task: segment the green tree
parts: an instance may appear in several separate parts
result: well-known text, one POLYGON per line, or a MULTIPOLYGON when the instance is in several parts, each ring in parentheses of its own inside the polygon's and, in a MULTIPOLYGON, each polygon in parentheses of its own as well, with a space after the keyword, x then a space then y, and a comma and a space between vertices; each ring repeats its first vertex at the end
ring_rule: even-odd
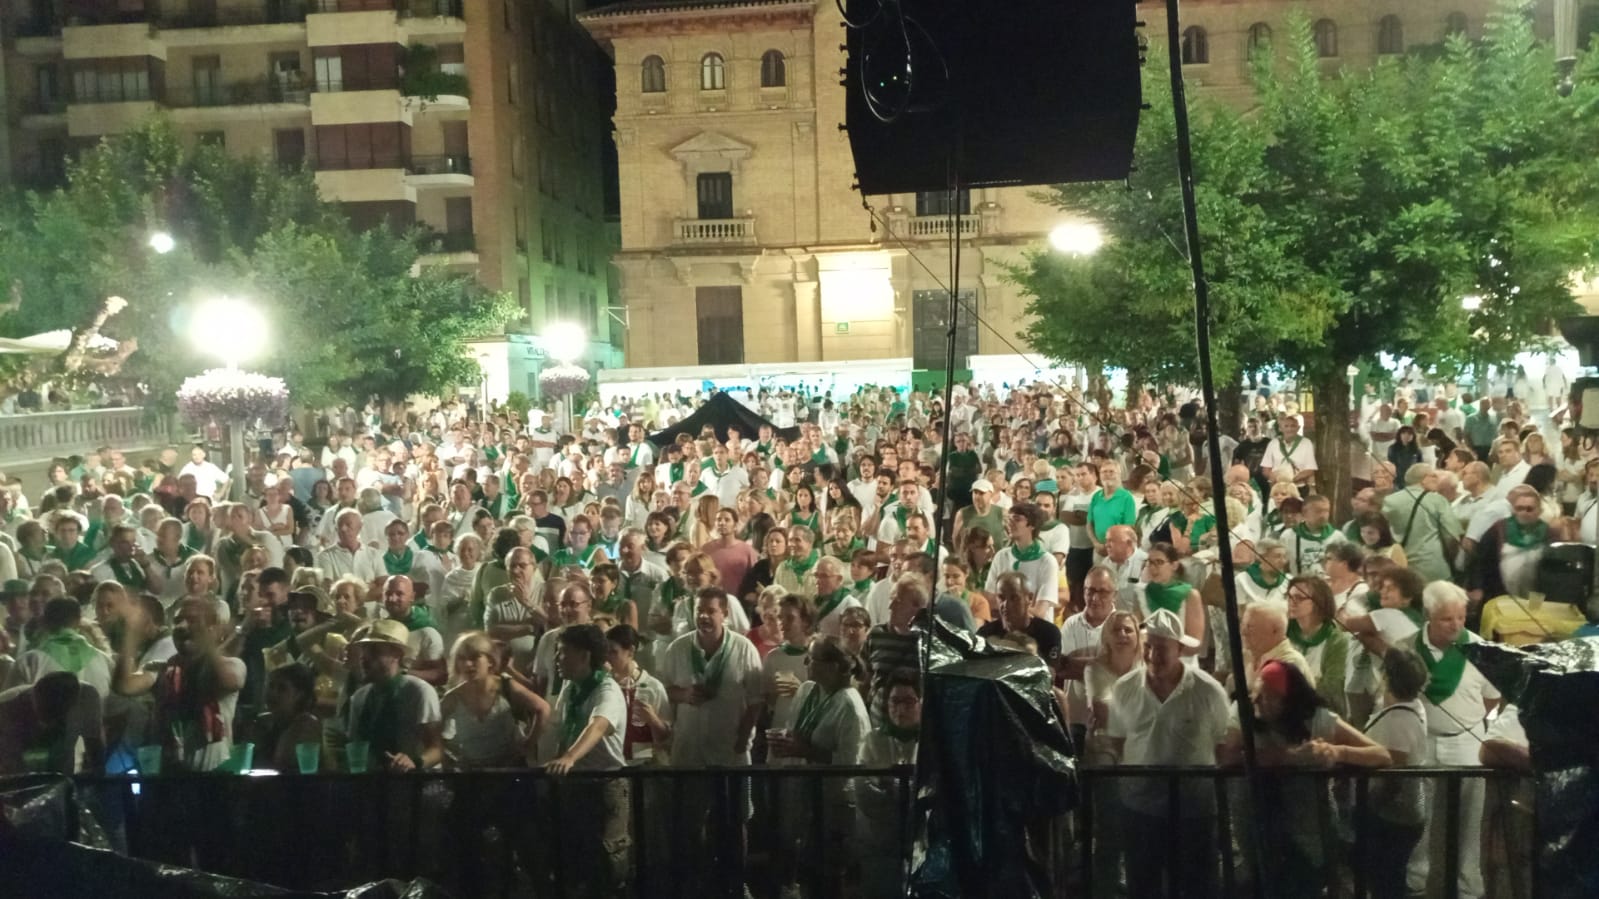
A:
MULTIPOLYGON (((1547 339, 1554 319, 1578 311, 1570 295, 1572 273, 1589 265, 1599 233, 1599 166, 1591 149, 1599 137, 1599 69, 1591 53, 1579 60, 1576 90, 1566 99, 1554 91, 1554 54, 1534 40, 1528 20, 1509 8, 1491 17, 1478 44, 1454 37, 1437 53, 1381 61, 1371 69, 1327 75, 1303 16, 1293 16, 1279 55, 1255 60, 1255 107, 1242 114, 1202 101, 1196 103, 1194 134, 1199 213, 1212 303, 1212 349, 1222 384, 1241 368, 1274 365, 1296 372, 1313 397, 1320 489, 1343 505, 1349 493, 1348 367, 1390 352, 1445 375, 1471 365, 1501 363, 1547 339), (1470 293, 1484 298, 1479 308, 1465 309, 1460 299, 1470 293)), ((1107 251, 1082 261, 1035 253, 1017 279, 1033 297, 1031 336, 1041 348, 1064 361, 1120 365, 1192 380, 1191 286, 1184 261, 1168 238, 1182 236, 1171 115, 1157 104, 1140 128, 1137 171, 1127 186, 1062 186, 1049 193, 1052 202, 1098 221, 1107 233, 1107 251), (1093 348, 1111 332, 1109 351, 1093 348)))
POLYGON ((200 302, 217 295, 243 296, 260 307, 272 329, 267 355, 249 366, 286 377, 296 403, 316 405, 377 395, 391 401, 477 379, 477 367, 461 348, 464 338, 493 332, 515 312, 508 295, 483 291, 472 278, 435 269, 415 271, 419 256, 414 236, 352 229, 336 205, 319 199, 312 174, 253 158, 235 158, 212 146, 185 147, 167 123, 157 120, 131 132, 107 139, 69 167, 68 184, 61 190, 19 196, 0 213, 0 282, 9 286, 14 308, 0 317, 0 334, 11 336, 94 323, 108 296, 126 297, 127 308, 102 323, 105 335, 138 345, 121 368, 121 375, 148 385, 157 402, 168 402, 181 379, 215 363, 188 344, 188 313, 200 302), (144 246, 149 234, 158 229, 173 234, 177 248, 161 256, 144 246))

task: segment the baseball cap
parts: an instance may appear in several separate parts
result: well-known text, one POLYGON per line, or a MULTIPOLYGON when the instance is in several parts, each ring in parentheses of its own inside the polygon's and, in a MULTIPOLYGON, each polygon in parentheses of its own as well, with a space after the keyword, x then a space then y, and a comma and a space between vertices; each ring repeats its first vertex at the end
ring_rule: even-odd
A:
POLYGON ((992 482, 985 478, 980 478, 973 482, 971 489, 974 492, 983 492, 987 493, 995 491, 992 482))
POLYGON ((1178 641, 1181 645, 1192 648, 1200 646, 1198 639, 1185 633, 1181 619, 1172 611, 1165 609, 1158 609, 1151 613, 1145 621, 1144 627, 1147 637, 1161 637, 1178 641))

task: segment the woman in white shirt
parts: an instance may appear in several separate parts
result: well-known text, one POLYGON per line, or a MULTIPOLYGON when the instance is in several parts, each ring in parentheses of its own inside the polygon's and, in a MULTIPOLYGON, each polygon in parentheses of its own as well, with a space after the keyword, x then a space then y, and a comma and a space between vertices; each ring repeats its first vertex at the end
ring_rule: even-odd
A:
POLYGON ((451 672, 460 682, 444 694, 440 701, 446 758, 456 770, 519 767, 524 765, 528 731, 521 723, 532 718, 537 705, 530 698, 532 691, 501 671, 498 654, 492 641, 481 630, 461 634, 451 651, 451 672))
POLYGON ((443 577, 443 587, 437 600, 432 606, 440 612, 438 620, 444 638, 447 643, 470 626, 469 598, 473 582, 483 555, 484 545, 480 537, 475 534, 466 534, 455 540, 452 564, 443 577))
MULTIPOLYGON (((807 660, 808 679, 796 693, 790 714, 766 735, 770 756, 812 765, 851 766, 859 764, 870 725, 863 699, 852 683, 864 676, 859 658, 847 652, 840 637, 819 637, 812 640, 807 660)), ((854 820, 852 786, 845 778, 829 778, 824 786, 828 808, 823 816, 829 831, 823 835, 823 845, 807 845, 815 830, 804 811, 812 808, 804 802, 785 803, 782 832, 800 844, 799 850, 780 853, 802 867, 790 869, 784 882, 793 883, 798 870, 813 872, 812 895, 843 895, 843 876, 850 860, 850 826, 854 820)))
MULTIPOLYGON (((1415 777, 1399 779, 1379 779, 1371 782, 1369 799, 1355 825, 1361 835, 1363 852, 1355 862, 1359 866, 1372 899, 1404 899, 1408 895, 1406 876, 1408 859, 1424 832, 1426 809, 1423 779, 1415 777)), ((1416 653, 1393 648, 1382 657, 1382 675, 1386 684, 1385 703, 1364 728, 1367 737, 1387 748, 1394 766, 1413 767, 1429 764, 1429 746, 1425 709, 1419 698, 1428 678, 1425 665, 1416 653)))

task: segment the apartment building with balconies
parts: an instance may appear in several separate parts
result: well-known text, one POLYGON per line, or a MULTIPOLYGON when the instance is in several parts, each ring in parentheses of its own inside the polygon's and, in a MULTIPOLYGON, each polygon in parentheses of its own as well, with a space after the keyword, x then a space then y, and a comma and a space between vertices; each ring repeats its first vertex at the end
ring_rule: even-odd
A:
MULTIPOLYGON (((1073 216, 1039 202, 1036 188, 1014 187, 867 197, 868 211, 852 184, 853 160, 845 132, 841 12, 834 0, 626 0, 578 16, 615 60, 617 99, 614 121, 619 162, 621 251, 616 255, 620 300, 629 319, 628 364, 646 366, 912 357, 917 367, 942 367, 946 350, 952 231, 959 233, 961 252, 958 291, 987 324, 962 315, 957 334, 957 368, 971 354, 1007 353, 1025 345, 1026 302, 1006 270, 1073 216)), ((1452 31, 1479 34, 1494 0, 1191 0, 1184 5, 1183 62, 1191 84, 1227 102, 1250 103, 1248 47, 1270 39, 1294 8, 1308 15, 1328 73, 1441 40, 1452 31)), ((1162 16, 1150 16, 1144 34, 1157 53, 1166 46, 1162 16)), ((1547 0, 1534 7, 1541 22, 1549 16, 1547 0)))
POLYGON ((424 229, 423 263, 473 273, 485 286, 516 295, 524 315, 506 328, 510 336, 477 346, 498 396, 534 386, 540 358, 520 350, 515 335, 535 333, 551 320, 578 321, 593 335, 600 364, 619 364, 608 334, 607 243, 603 198, 610 93, 608 61, 574 17, 578 9, 565 0, 3 0, 6 131, 12 177, 35 186, 60 182, 70 154, 159 113, 190 139, 312 170, 323 197, 341 204, 355 225, 424 229))

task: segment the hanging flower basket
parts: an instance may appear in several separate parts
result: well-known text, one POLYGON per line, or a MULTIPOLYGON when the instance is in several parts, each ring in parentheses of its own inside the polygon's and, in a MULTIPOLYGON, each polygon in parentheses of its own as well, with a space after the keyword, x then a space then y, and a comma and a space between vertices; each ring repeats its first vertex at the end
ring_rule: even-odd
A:
POLYGON ((286 414, 288 393, 285 383, 281 378, 231 369, 213 369, 186 379, 176 393, 179 411, 192 422, 251 423, 262 420, 276 424, 286 414))
POLYGON ((563 397, 575 394, 586 388, 591 377, 584 368, 574 365, 559 365, 542 370, 539 377, 541 390, 546 394, 563 397))

